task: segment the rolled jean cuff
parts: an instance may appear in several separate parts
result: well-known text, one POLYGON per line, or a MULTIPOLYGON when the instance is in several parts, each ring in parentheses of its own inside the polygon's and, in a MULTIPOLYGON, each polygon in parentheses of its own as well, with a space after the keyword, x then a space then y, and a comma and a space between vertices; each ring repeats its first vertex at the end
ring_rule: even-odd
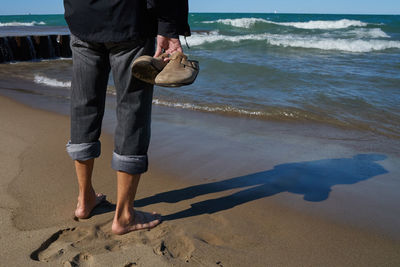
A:
POLYGON ((148 167, 148 159, 147 155, 120 155, 114 152, 113 154, 112 161, 112 168, 117 171, 120 171, 125 172, 131 174, 141 174, 147 171, 148 167))
POLYGON ((66 145, 66 149, 68 153, 73 160, 84 161, 95 158, 99 157, 101 152, 101 145, 100 141, 92 142, 93 143, 88 143, 72 144, 70 140, 66 145))

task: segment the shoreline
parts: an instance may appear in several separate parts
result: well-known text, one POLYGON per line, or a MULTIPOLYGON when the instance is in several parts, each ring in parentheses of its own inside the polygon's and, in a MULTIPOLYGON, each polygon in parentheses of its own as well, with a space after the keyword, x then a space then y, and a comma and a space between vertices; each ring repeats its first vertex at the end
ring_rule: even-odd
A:
MULTIPOLYGON (((298 130, 297 134, 303 135, 309 137, 323 139, 342 139, 333 135, 338 133, 346 138, 350 136, 354 136, 353 140, 365 140, 382 141, 385 145, 393 141, 400 144, 400 140, 396 134, 390 131, 384 132, 359 122, 355 125, 351 125, 347 122, 343 121, 335 121, 336 119, 331 118, 327 120, 294 120, 289 118, 280 120, 271 117, 267 119, 259 115, 255 116, 247 114, 233 113, 222 111, 211 111, 201 108, 195 108, 180 107, 180 105, 186 106, 178 102, 178 106, 175 107, 173 102, 167 102, 157 99, 153 105, 153 110, 157 113, 181 113, 206 118, 220 118, 223 120, 254 121, 254 125, 268 124, 273 126, 273 128, 279 128, 286 132, 293 128, 298 130)), ((17 100, 30 106, 63 114, 68 114, 69 110, 68 102, 70 89, 46 83, 38 83, 20 76, 14 76, 12 70, 4 73, 11 77, 3 77, 0 81, 0 88, 7 89, 3 94, 17 100), (20 93, 32 94, 38 96, 34 101, 20 93), (55 105, 51 101, 55 101, 62 106, 55 105), (40 101, 47 98, 47 101, 40 101)), ((115 108, 115 94, 111 92, 107 92, 107 104, 109 109, 115 108)), ((400 155, 400 150, 392 149, 390 145, 387 145, 385 151, 389 150, 397 155, 400 155)), ((109 134, 113 134, 113 128, 106 128, 109 134)), ((67 83, 64 82, 53 80, 59 83, 67 83)), ((31 66, 27 65, 25 71, 31 66)), ((49 69, 45 69, 44 71, 49 71, 49 69)), ((17 64, 22 64, 22 61, 17 64)))
MULTIPOLYGON (((370 138, 375 140, 387 138, 396 140, 396 142, 400 142, 396 123, 398 120, 395 109, 391 115, 391 113, 377 121, 378 117, 370 118, 370 123, 367 118, 353 118, 346 116, 341 118, 336 116, 335 113, 330 114, 328 110, 322 109, 320 115, 318 110, 308 109, 298 109, 289 105, 284 108, 275 107, 274 105, 253 109, 246 106, 242 108, 235 105, 226 107, 222 105, 205 104, 208 102, 185 101, 184 96, 187 92, 181 95, 178 94, 176 99, 163 96, 167 93, 160 88, 155 87, 155 95, 153 101, 154 109, 175 110, 173 111, 191 114, 189 112, 210 114, 211 116, 221 116, 225 118, 232 118, 240 120, 255 120, 277 125, 286 125, 288 129, 293 125, 292 127, 301 128, 304 133, 306 128, 319 129, 325 129, 325 132, 329 134, 331 128, 333 132, 354 132, 358 140, 361 133, 363 139, 370 138), (162 93, 157 94, 157 90, 162 93)), ((0 65, 0 70, 3 74, 2 81, 0 81, 0 87, 12 90, 20 90, 24 88, 31 91, 34 94, 42 94, 52 100, 60 101, 54 98, 60 97, 68 99, 69 95, 71 59, 60 59, 37 62, 21 62, 14 64, 8 64, 0 65)), ((113 86, 109 86, 107 95, 112 100, 115 96, 115 90, 113 86)), ((368 113, 375 114, 381 114, 371 109, 368 113)), ((313 136, 312 131, 305 134, 313 136)), ((112 101, 108 101, 109 105, 114 105, 112 101)), ((200 90, 197 86, 192 90, 200 90)), ((354 114, 357 114, 357 110, 353 110, 354 114)), ((52 105, 49 102, 45 107, 52 105)), ((10 92, 9 94, 14 95, 19 96, 10 92)), ((57 108, 54 111, 58 112, 57 108)))
MULTIPOLYGON (((193 265, 214 265, 218 262, 224 266, 253 265, 293 266, 301 262, 306 265, 355 265, 371 266, 382 265, 395 266, 400 263, 400 236, 397 231, 399 225, 397 184, 399 156, 394 146, 397 141, 371 136, 362 141, 356 132, 317 127, 309 130, 305 127, 265 122, 156 107, 153 113, 153 135, 150 147, 150 171, 144 175, 139 188, 136 204, 139 209, 160 211, 166 220, 158 227, 150 231, 132 233, 120 238, 110 235, 110 221, 115 200, 115 178, 110 166, 112 146, 111 135, 106 133, 102 136, 103 154, 96 162, 94 183, 98 191, 107 193, 111 205, 101 208, 99 214, 82 222, 76 222, 71 219, 76 193, 72 163, 64 149, 68 133, 68 117, 53 112, 66 113, 65 101, 50 103, 46 97, 15 93, 21 102, 48 108, 54 112, 43 111, 14 102, 8 98, 0 97, 2 124, 0 132, 3 142, 1 191, 1 255, 8 262, 35 265, 47 260, 49 264, 72 262, 79 265, 91 264, 102 265, 136 263, 140 266, 180 266, 189 263, 193 265), (323 186, 329 185, 328 199, 301 189, 310 177, 317 178, 328 171, 335 173, 323 186), (360 178, 354 183, 341 182, 335 168, 342 168, 349 179, 354 175, 360 178), (47 248, 39 250, 45 240, 50 240, 47 248), (286 186, 286 190, 270 190, 276 186, 286 186), (356 159, 364 154, 375 155, 366 159, 356 159), (361 164, 359 169, 349 170, 354 165, 361 164), (299 178, 284 184, 294 175, 299 178), (15 242, 8 242, 16 238, 6 232, 18 236, 15 242), (42 163, 50 159, 51 166, 42 163), (367 169, 365 176, 358 174, 367 169), (75 249, 67 247, 73 242, 75 249), (320 169, 321 164, 328 168, 320 169)), ((114 126, 113 115, 108 110, 105 116, 104 130, 109 133, 114 126)))
MULTIPOLYGON (((317 124, 308 124, 304 125, 281 122, 271 122, 240 117, 234 117, 195 111, 178 109, 153 105, 152 126, 152 137, 149 150, 150 168, 157 173, 161 173, 187 185, 209 181, 228 180, 232 178, 259 173, 266 173, 283 163, 295 164, 299 162, 309 162, 339 158, 350 158, 357 155, 372 153, 388 157, 382 166, 387 169, 391 177, 400 176, 400 171, 398 167, 400 163, 400 140, 389 138, 371 133, 351 130, 343 130, 335 127, 317 124), (203 158, 211 155, 214 157, 209 159, 203 158)), ((9 91, 8 97, 32 107, 69 116, 68 91, 63 89, 52 95, 48 95, 54 88, 25 82, 23 86, 25 90, 9 91), (31 91, 24 91, 30 86, 34 87, 33 92, 38 92, 37 88, 44 90, 44 94, 31 95, 31 91), (60 91, 65 94, 60 98, 60 91)), ((112 138, 116 124, 115 111, 115 97, 108 94, 103 124, 103 133, 112 138)), ((355 194, 363 194, 362 190, 370 192, 372 188, 379 187, 380 181, 376 179, 376 185, 364 185, 357 180, 357 188, 343 188, 344 192, 355 194)), ((317 210, 306 205, 296 204, 296 197, 288 196, 280 199, 280 203, 295 206, 303 212, 317 210)), ((387 196, 386 202, 394 203, 400 200, 395 189, 396 183, 382 188, 387 196)), ((372 226, 362 221, 369 218, 359 218, 351 223, 356 225, 372 226)), ((335 213, 323 212, 323 205, 318 210, 335 221, 335 213)), ((393 231, 400 225, 400 219, 393 223, 386 217, 386 222, 394 226, 393 231)), ((369 205, 377 205, 376 201, 370 201, 369 205)), ((376 228, 381 230, 385 228, 375 224, 376 228)), ((361 202, 358 209, 363 209, 361 202)), ((335 208, 333 203, 329 209, 335 208)), ((395 235, 400 239, 400 234, 395 235)), ((338 183, 335 187, 342 185, 338 183)))

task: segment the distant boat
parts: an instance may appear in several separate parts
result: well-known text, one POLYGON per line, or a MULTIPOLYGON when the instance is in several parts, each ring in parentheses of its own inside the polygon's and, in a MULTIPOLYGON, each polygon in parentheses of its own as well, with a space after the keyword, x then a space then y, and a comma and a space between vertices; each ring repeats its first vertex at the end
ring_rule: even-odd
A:
POLYGON ((274 13, 275 14, 279 13, 275 10, 274 13))

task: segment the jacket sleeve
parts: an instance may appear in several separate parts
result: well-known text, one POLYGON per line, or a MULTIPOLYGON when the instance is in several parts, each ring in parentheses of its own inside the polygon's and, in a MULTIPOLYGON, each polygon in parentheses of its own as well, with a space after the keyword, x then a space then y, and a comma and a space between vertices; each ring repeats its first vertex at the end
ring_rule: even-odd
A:
POLYGON ((179 35, 187 36, 191 36, 190 28, 188 22, 188 0, 148 0, 148 7, 155 9, 157 16, 158 27, 157 34, 167 37, 174 38, 178 38, 179 35))

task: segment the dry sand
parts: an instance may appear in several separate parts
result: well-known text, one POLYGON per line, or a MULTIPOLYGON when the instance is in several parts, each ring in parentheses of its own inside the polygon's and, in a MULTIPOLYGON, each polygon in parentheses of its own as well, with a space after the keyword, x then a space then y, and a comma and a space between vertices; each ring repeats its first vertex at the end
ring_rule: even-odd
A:
MULTIPOLYGON (((261 169, 254 165, 247 170, 236 153, 228 133, 220 133, 227 141, 209 138, 208 148, 193 150, 189 141, 199 138, 188 126, 187 133, 160 127, 162 123, 155 123, 156 130, 152 146, 150 171, 143 176, 136 201, 139 209, 148 211, 152 210, 163 213, 165 221, 153 230, 135 232, 122 236, 111 235, 111 224, 116 194, 115 174, 110 167, 112 147, 112 137, 104 134, 102 138, 102 156, 95 162, 94 183, 96 190, 106 194, 109 202, 96 209, 94 216, 87 220, 75 221, 71 217, 76 204, 77 188, 72 162, 65 151, 65 144, 68 139, 69 127, 69 117, 31 108, 4 97, 0 98, 0 266, 351 266, 400 266, 400 237, 394 233, 398 228, 398 214, 394 214, 396 207, 386 206, 379 214, 379 201, 369 201, 376 204, 373 211, 363 210, 364 202, 358 206, 357 199, 362 199, 364 190, 354 191, 344 186, 333 192, 326 201, 319 200, 306 205, 302 195, 295 192, 282 193, 273 191, 259 195, 260 191, 252 190, 256 185, 243 185, 240 181, 227 179, 263 170, 264 172, 248 179, 271 175, 280 170, 279 166, 292 161, 289 155, 287 161, 281 161, 282 151, 270 144, 280 162, 274 162, 272 154, 261 169), (225 145, 224 155, 230 155, 229 164, 214 158, 221 149, 225 145), (378 222, 370 221, 363 223, 369 217, 383 218, 378 222), (215 176, 209 176, 210 170, 215 170, 215 176), (192 139, 180 137, 190 134, 192 139), (378 227, 388 222, 387 227, 378 227), (166 139, 166 135, 175 137, 166 139), (247 188, 249 193, 243 193, 247 188)), ((398 178, 391 176, 393 171, 382 172, 379 166, 369 165, 376 170, 376 176, 383 176, 394 181, 398 178)), ((395 170, 398 156, 382 165, 388 170, 395 170)), ((237 154, 261 155, 256 149, 247 151, 243 147, 237 154)), ((375 183, 379 190, 380 180, 371 179, 364 183, 375 183)), ((299 173, 285 173, 295 176, 299 173)), ((285 143, 280 149, 286 150, 285 143)), ((313 154, 319 159, 318 152, 313 154)), ((272 186, 276 183, 265 183, 272 186)))

